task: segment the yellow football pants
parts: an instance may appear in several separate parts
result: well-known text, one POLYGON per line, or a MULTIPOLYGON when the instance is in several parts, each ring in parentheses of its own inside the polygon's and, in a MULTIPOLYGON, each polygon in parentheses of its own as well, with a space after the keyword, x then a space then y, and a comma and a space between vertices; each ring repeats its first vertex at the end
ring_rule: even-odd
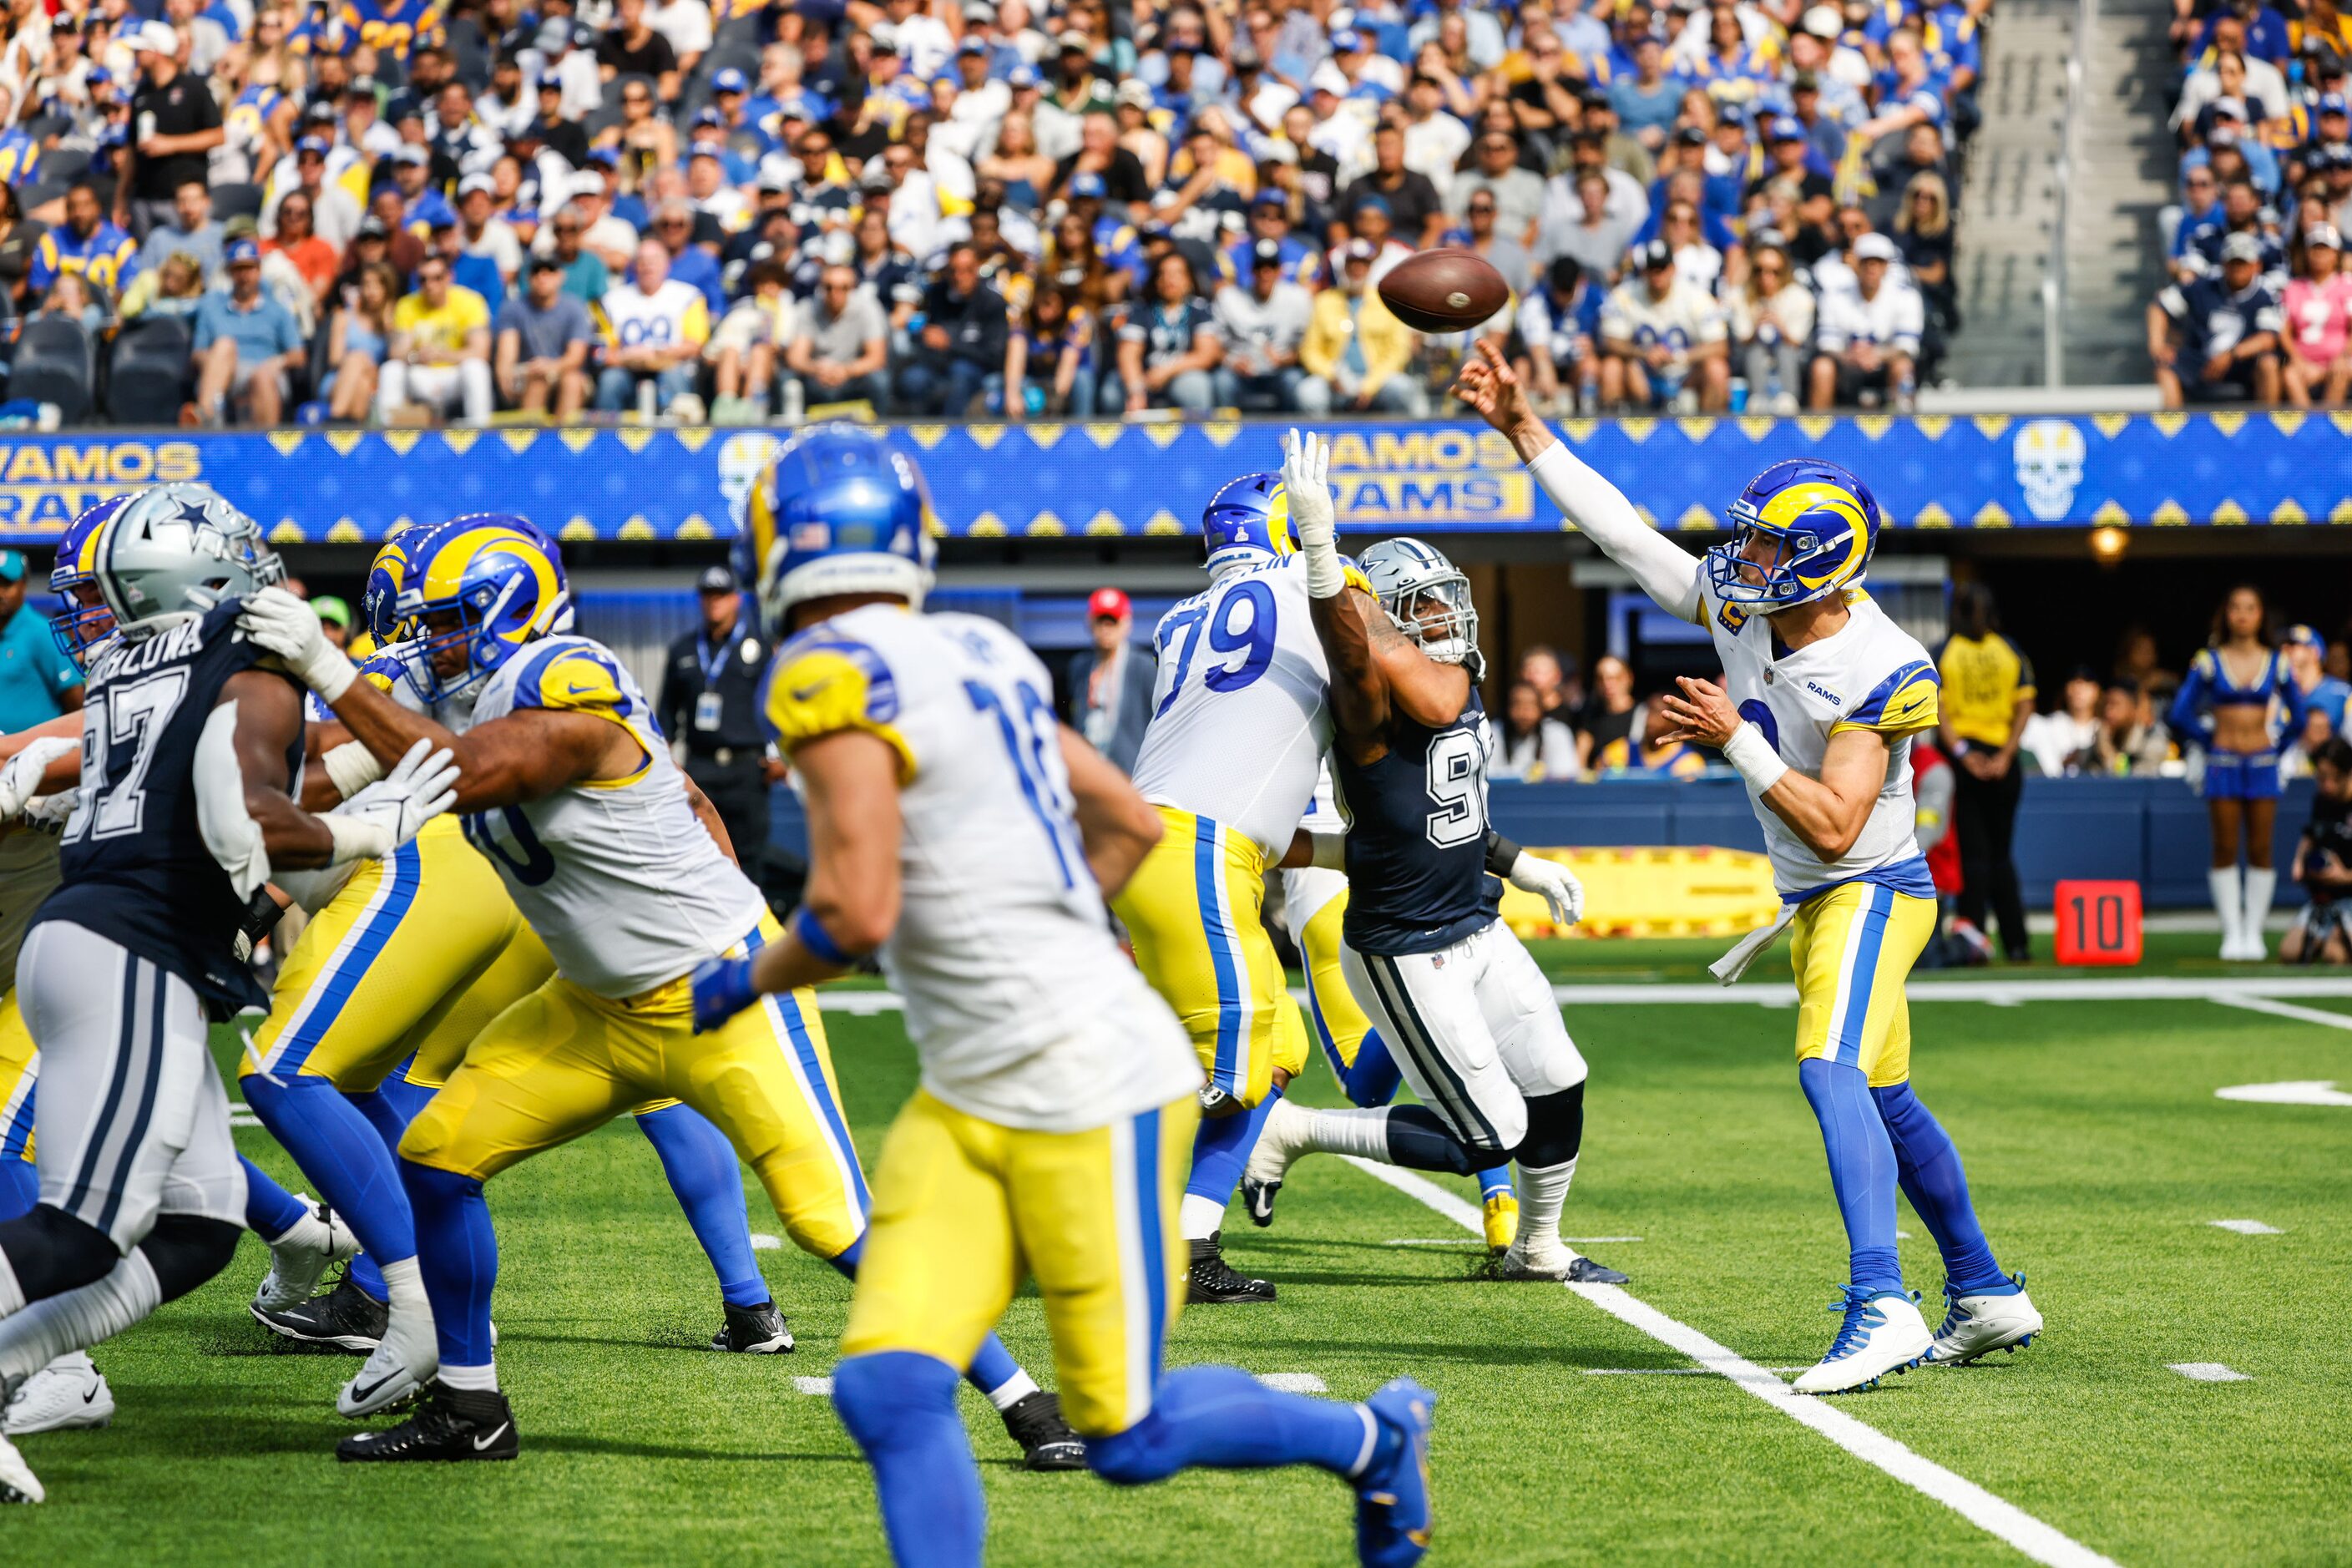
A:
POLYGON ((1849 881, 1801 905, 1791 924, 1791 952, 1799 995, 1797 1058, 1822 1058, 1861 1067, 1873 1088, 1899 1084, 1909 1078, 1910 1032, 1905 979, 1936 927, 1936 902, 1872 883, 1849 881))
POLYGON ((1293 1076, 1304 1067, 1307 1037, 1261 912, 1267 858, 1263 848, 1240 832, 1192 813, 1160 805, 1165 832, 1112 905, 1130 938, 1139 967, 1181 1019, 1211 1082, 1248 1108, 1265 1099, 1276 1067, 1293 1076))
MULTIPOLYGON (((500 1014, 470 1045, 448 1080, 412 1123, 400 1146, 403 1158, 484 1181, 527 1157, 574 1139, 657 1098, 681 1100, 718 1126, 760 1178, 792 1238, 805 1250, 830 1259, 864 1234, 870 1200, 848 1131, 814 996, 807 990, 767 998, 708 1035, 692 1033, 690 981, 684 976, 628 999, 604 999, 556 974, 500 1014)), ((760 935, 772 940, 781 928, 763 916, 760 935)))
POLYGON ((35 1092, 38 1068, 37 1051, 20 1014, 14 986, 0 996, 0 1160, 34 1161, 35 1092))
POLYGON ((1308 1012, 1315 1034, 1336 1077, 1343 1077, 1355 1064, 1363 1041, 1373 1026, 1349 988, 1340 966, 1341 931, 1349 899, 1345 876, 1336 871, 1309 868, 1285 872, 1286 898, 1304 907, 1292 908, 1289 923, 1306 970, 1308 1012))
POLYGON ((919 1089, 895 1121, 883 1149, 872 1219, 841 1348, 843 1357, 903 1350, 965 1368, 1026 1278, 1036 1279, 1053 1341, 1061 1404, 1074 1428, 1089 1438, 1122 1432, 1149 1413, 1165 1339, 1184 1299, 1185 1252, 1177 1216, 1200 1110, 1192 1096, 1088 1131, 1059 1133, 1009 1128, 956 1110, 919 1089))

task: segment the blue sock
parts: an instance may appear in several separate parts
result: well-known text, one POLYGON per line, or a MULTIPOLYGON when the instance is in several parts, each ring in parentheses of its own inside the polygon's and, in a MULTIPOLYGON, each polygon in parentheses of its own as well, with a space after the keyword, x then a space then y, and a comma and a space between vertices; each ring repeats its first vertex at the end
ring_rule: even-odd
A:
POLYGON ((394 1155, 369 1118, 326 1079, 299 1074, 281 1079, 254 1073, 240 1080, 247 1103, 316 1186, 319 1197, 344 1219, 376 1262, 394 1262, 415 1256, 417 1249, 408 1201, 394 1155))
POLYGON ((416 1251, 423 1284, 434 1314, 441 1362, 451 1366, 483 1366, 493 1363, 489 1308, 498 1273, 498 1245, 480 1181, 403 1159, 399 1168, 415 1213, 415 1230, 425 1242, 416 1251))
POLYGON ((719 1279, 724 1301, 747 1308, 770 1301, 772 1294, 756 1263, 750 1237, 747 1205, 736 1152, 723 1132, 690 1107, 681 1104, 635 1118, 638 1126, 658 1152, 670 1185, 719 1279))
MULTIPOLYGON (((375 1130, 396 1162, 399 1143, 410 1123, 436 1091, 434 1088, 407 1082, 404 1063, 401 1070, 390 1076, 376 1089, 346 1096, 375 1130)), ((348 1281, 379 1304, 388 1300, 388 1290, 373 1256, 363 1250, 353 1258, 347 1272, 348 1281)))
POLYGON ((841 1420, 873 1468, 877 1498, 893 1558, 898 1563, 979 1568, 985 1533, 985 1513, 977 1467, 955 1406, 955 1374, 944 1362, 908 1351, 852 1356, 835 1364, 832 1396, 841 1420))
POLYGON ((1371 1109, 1391 1103, 1401 1082, 1401 1073, 1377 1029, 1369 1030, 1359 1046, 1354 1063, 1338 1076, 1341 1088, 1351 1104, 1360 1108, 1371 1109))
MULTIPOLYGON (((989 1394, 1024 1370, 992 1331, 984 1338, 964 1376, 981 1394, 989 1394)), ((863 1249, 863 1235, 828 1262, 854 1282, 863 1249)))
POLYGON ((1192 1466, 1241 1470, 1307 1463, 1345 1477, 1355 1475, 1374 1448, 1372 1424, 1358 1406, 1267 1389, 1244 1371, 1225 1366, 1197 1365, 1165 1373, 1154 1391, 1150 1411, 1137 1425, 1109 1436, 1087 1436, 1086 1445, 1090 1467, 1106 1479, 1129 1486, 1160 1480, 1192 1466))
POLYGON ((1483 1169, 1476 1173, 1482 1201, 1500 1195, 1515 1195, 1515 1182, 1508 1163, 1483 1169))
POLYGON ((1832 1181, 1850 1241, 1852 1285, 1868 1292, 1903 1289, 1895 1241, 1895 1162, 1892 1144, 1862 1069, 1814 1057, 1800 1062, 1800 1081, 1822 1127, 1832 1181))
POLYGON ((1906 1082, 1872 1089, 1895 1155, 1901 1189, 1937 1243, 1950 1288, 1959 1294, 2011 1293, 2018 1288, 2000 1269, 1973 1210, 1963 1165, 1953 1141, 1906 1082))
POLYGON ((9 1158, 0 1162, 0 1221, 12 1219, 29 1212, 37 1205, 38 1194, 38 1177, 37 1166, 31 1162, 17 1158, 9 1158))
POLYGON ((1202 1121, 1197 1131, 1186 1194, 1206 1198, 1221 1205, 1230 1202, 1265 1121, 1283 1090, 1273 1087, 1255 1108, 1218 1119, 1202 1121))
MULTIPOLYGON (((239 1155, 239 1163, 244 1171, 248 1189, 245 1215, 247 1227, 265 1239, 281 1235, 309 1214, 307 1207, 247 1157, 239 1155)), ((35 1168, 28 1164, 22 1167, 29 1173, 35 1168)))

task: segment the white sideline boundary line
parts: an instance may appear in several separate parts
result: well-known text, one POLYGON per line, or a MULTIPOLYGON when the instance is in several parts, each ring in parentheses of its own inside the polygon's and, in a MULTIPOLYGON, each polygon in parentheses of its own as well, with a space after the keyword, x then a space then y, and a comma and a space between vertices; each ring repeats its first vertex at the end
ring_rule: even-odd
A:
MULTIPOLYGON (((1947 1507, 2032 1559, 2053 1568, 2117 1568, 2111 1560, 1861 1421, 1824 1399, 1796 1394, 1790 1384, 1689 1326, 1673 1319, 1615 1286, 1570 1284, 1565 1288, 1615 1318, 1686 1356, 1882 1471, 1947 1507)), ((1479 1208, 1407 1171, 1344 1155, 1349 1163, 1475 1234, 1484 1231, 1479 1208)))
POLYGON ((2213 995, 2212 1000, 2221 1005, 2294 1020, 2352 1031, 2352 1016, 2302 1006, 2260 995, 2213 995))

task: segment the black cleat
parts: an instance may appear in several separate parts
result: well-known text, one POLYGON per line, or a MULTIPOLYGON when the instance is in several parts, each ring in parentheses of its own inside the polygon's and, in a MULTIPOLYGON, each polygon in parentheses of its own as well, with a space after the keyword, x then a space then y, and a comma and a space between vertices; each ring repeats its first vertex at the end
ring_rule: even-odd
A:
POLYGON ((796 1345, 785 1319, 772 1300, 748 1308, 725 1303, 723 1326, 711 1339, 712 1349, 742 1354, 769 1354, 792 1352, 796 1345))
POLYGON ((1040 1390, 1028 1394, 1001 1414, 1008 1433, 1024 1452, 1024 1468, 1034 1471, 1081 1470, 1087 1468, 1083 1442, 1064 1418, 1056 1394, 1040 1390))
POLYGON ((436 1384, 430 1387, 409 1419, 392 1428, 359 1434, 344 1438, 337 1447, 338 1460, 349 1462, 457 1462, 514 1459, 519 1452, 519 1438, 509 1404, 502 1392, 452 1389, 436 1384))
POLYGON ((1573 1261, 1566 1277, 1567 1282, 1616 1285, 1622 1285, 1630 1280, 1625 1273, 1601 1264, 1589 1258, 1580 1255, 1573 1261))
POLYGON ((295 1342, 364 1356, 374 1351, 387 1328, 389 1306, 370 1297, 345 1274, 331 1289, 281 1310, 268 1310, 257 1305, 249 1308, 255 1320, 277 1334, 295 1342))
POLYGON ((1244 1278, 1232 1270, 1221 1255, 1221 1230, 1205 1238, 1191 1240, 1188 1277, 1188 1303, 1195 1305, 1274 1301, 1276 1298, 1276 1287, 1266 1280, 1244 1278))

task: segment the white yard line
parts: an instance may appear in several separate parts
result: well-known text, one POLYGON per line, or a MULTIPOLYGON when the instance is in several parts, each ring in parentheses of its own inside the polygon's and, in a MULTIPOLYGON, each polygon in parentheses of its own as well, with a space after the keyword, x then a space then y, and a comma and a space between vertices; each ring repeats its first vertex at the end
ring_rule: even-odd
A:
POLYGON ((2352 1107, 2352 1095, 2337 1089, 2332 1080, 2293 1080, 2282 1082, 2226 1087, 2216 1090, 2216 1097, 2231 1100, 2262 1103, 2352 1107))
POLYGON ((2227 1383, 2252 1380, 2249 1374, 2239 1373, 2224 1364, 2214 1363, 2168 1363, 2168 1369, 2192 1381, 2210 1383, 2227 1383))
POLYGON ((2207 1222, 2209 1226, 2242 1235, 2252 1236, 2273 1236, 2284 1234, 2282 1230, 2260 1221, 2249 1219, 2220 1219, 2207 1222))
POLYGON ((1272 1390, 1306 1394, 1319 1394, 1328 1393, 1328 1385, 1318 1374, 1306 1372, 1253 1373, 1261 1384, 1272 1390))
POLYGON ((2352 1031, 2352 1016, 2302 1006, 2264 996, 2252 994, 2218 994, 2210 998, 2221 1005, 2294 1020, 2352 1031))
POLYGON ((833 1387, 833 1379, 829 1376, 817 1376, 799 1375, 793 1378, 795 1390, 803 1395, 830 1397, 833 1387))
MULTIPOLYGON (((1745 1360, 1700 1331, 1669 1317, 1615 1286, 1571 1285, 1566 1288, 1602 1310, 1683 1354, 1881 1470, 1946 1506, 2035 1561, 2057 1568, 2116 1568, 2111 1560, 1867 1425, 1824 1399, 1800 1394, 1773 1373, 1745 1360)), ((1410 1172, 1346 1156, 1361 1170, 1475 1234, 1483 1231, 1480 1209, 1410 1172)))

